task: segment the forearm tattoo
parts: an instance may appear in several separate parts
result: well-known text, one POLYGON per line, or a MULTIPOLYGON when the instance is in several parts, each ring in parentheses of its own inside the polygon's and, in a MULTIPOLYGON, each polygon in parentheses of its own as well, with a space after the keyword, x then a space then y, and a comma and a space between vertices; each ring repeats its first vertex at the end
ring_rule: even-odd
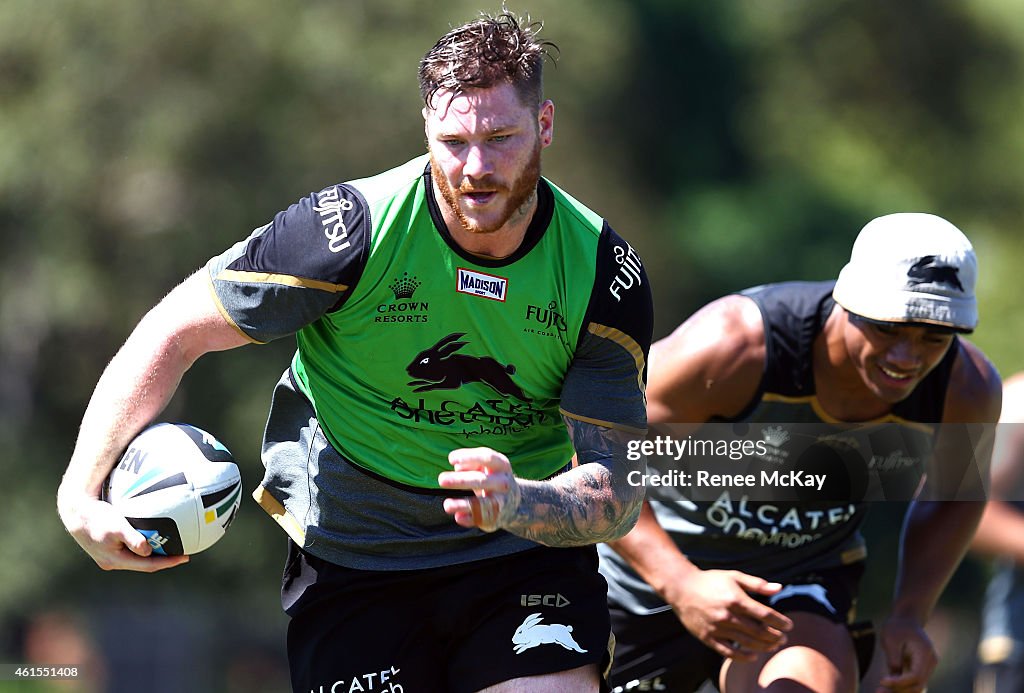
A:
POLYGON ((643 498, 643 488, 629 472, 645 472, 645 458, 630 460, 626 453, 629 440, 637 439, 640 435, 567 418, 566 423, 577 454, 578 466, 548 481, 520 481, 521 499, 514 516, 505 526, 507 530, 540 543, 551 546, 578 546, 614 540, 624 535, 636 523, 643 498))

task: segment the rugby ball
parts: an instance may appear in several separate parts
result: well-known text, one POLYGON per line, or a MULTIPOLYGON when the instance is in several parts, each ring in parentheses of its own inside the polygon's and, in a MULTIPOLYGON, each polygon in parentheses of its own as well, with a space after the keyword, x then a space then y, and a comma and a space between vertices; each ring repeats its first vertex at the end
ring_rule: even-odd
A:
POLYGON ((146 537, 155 554, 164 555, 194 554, 209 548, 223 536, 236 515, 241 500, 241 480, 239 470, 227 448, 209 433, 191 425, 178 423, 159 423, 144 430, 131 442, 103 485, 101 499, 110 503, 125 516, 130 524, 146 537))

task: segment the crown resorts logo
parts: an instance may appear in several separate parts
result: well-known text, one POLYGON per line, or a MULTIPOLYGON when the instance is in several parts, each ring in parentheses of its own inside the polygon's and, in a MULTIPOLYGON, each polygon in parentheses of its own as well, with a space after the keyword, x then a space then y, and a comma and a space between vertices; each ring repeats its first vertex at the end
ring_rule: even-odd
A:
POLYGON ((775 448, 779 448, 790 439, 790 434, 780 426, 766 427, 762 432, 764 441, 768 444, 775 448))
POLYGON ((411 300, 417 290, 422 284, 415 275, 410 275, 406 272, 400 277, 395 278, 388 287, 394 295, 394 301, 380 304, 375 308, 378 314, 375 318, 375 322, 382 323, 428 323, 428 303, 424 301, 415 301, 411 300))
POLYGON ((394 280, 389 287, 394 294, 396 300, 408 299, 412 298, 416 290, 422 283, 414 276, 409 277, 408 273, 403 273, 403 276, 394 280))
POLYGON ((790 440, 791 436, 782 426, 777 425, 775 426, 768 426, 762 429, 761 434, 766 447, 763 453, 755 453, 761 458, 771 463, 780 464, 786 461, 789 456, 789 452, 782 447, 790 440))

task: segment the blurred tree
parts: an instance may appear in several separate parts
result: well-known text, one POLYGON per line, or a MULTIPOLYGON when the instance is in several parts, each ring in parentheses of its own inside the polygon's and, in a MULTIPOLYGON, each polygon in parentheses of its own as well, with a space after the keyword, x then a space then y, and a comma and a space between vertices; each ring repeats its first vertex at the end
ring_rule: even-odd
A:
MULTIPOLYGON (((105 600, 136 605, 195 600, 236 632, 280 634, 283 620, 275 603, 284 536, 250 501, 223 542, 184 568, 153 576, 103 574, 68 540, 53 511, 53 498, 89 394, 103 367, 141 315, 180 279, 311 189, 382 170, 424 150, 415 73, 416 61, 443 31, 499 3, 294 0, 279 3, 205 2, 10 0, 0 5, 0 234, 5 269, 0 277, 0 460, 18 490, 7 495, 8 530, 0 535, 0 563, 0 623, 16 622, 41 604, 54 601, 98 619, 105 600)), ((1011 0, 789 1, 539 0, 510 6, 546 22, 544 34, 561 48, 557 65, 548 69, 546 89, 557 105, 555 146, 546 152, 545 173, 607 216, 647 260, 657 306, 657 336, 662 336, 702 303, 725 292, 768 281, 835 276, 860 226, 875 215, 902 210, 933 211, 961 226, 975 242, 980 256, 982 325, 974 338, 1005 372, 1023 369, 1024 314, 1017 305, 1024 170, 1024 123, 1017 116, 1024 98, 1024 27, 1011 0)), ((187 377, 164 418, 187 420, 215 431, 235 452, 249 488, 262 475, 257 453, 269 392, 294 347, 284 341, 204 358, 187 377)))

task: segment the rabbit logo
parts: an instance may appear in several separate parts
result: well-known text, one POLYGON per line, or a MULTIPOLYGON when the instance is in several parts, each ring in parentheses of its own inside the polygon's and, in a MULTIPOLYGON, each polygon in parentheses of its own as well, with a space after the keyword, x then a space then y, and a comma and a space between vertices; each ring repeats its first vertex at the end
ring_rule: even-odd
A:
POLYGON ((414 393, 443 389, 456 389, 467 383, 478 382, 484 383, 503 396, 511 396, 525 402, 533 401, 509 377, 517 372, 513 364, 503 365, 489 355, 481 357, 455 353, 469 342, 459 341, 466 333, 451 333, 441 339, 431 347, 419 353, 406 368, 407 373, 414 378, 408 385, 414 386, 414 393))
POLYGON ((774 595, 773 595, 768 604, 773 605, 784 599, 791 597, 805 596, 820 604, 829 610, 833 614, 837 613, 835 608, 831 603, 827 596, 827 592, 823 586, 818 584, 802 584, 798 585, 790 584, 774 595))
POLYGON ((528 649, 545 644, 557 644, 568 650, 572 650, 581 653, 586 653, 573 638, 571 634, 573 630, 572 626, 559 624, 541 624, 543 619, 540 613, 535 613, 528 616, 516 630, 512 638, 515 653, 520 654, 528 649))
POLYGON ((959 268, 951 265, 944 265, 932 254, 921 258, 912 265, 907 272, 909 288, 922 284, 945 284, 963 293, 964 288, 958 277, 959 268))

